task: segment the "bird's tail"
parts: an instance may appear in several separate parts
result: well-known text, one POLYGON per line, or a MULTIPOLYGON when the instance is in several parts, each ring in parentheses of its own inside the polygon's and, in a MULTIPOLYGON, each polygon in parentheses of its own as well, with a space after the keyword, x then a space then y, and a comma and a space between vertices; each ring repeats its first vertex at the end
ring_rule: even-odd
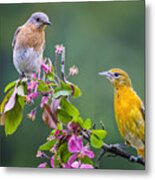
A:
POLYGON ((144 160, 145 155, 144 148, 142 149, 138 149, 137 151, 138 155, 140 155, 144 160))

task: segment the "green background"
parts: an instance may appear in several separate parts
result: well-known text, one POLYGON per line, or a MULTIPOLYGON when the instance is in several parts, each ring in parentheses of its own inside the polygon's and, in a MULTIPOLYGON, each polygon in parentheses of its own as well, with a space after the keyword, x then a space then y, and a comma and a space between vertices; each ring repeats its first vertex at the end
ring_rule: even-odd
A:
MULTIPOLYGON (((12 53, 11 42, 16 28, 24 23, 33 12, 40 11, 47 13, 54 26, 46 28, 46 48, 43 56, 54 58, 54 46, 61 42, 66 48, 66 72, 70 66, 75 65, 79 67, 79 74, 75 77, 71 77, 70 80, 77 84, 81 89, 83 94, 80 98, 72 100, 79 109, 83 118, 90 118, 99 126, 99 121, 103 122, 108 133, 105 141, 108 143, 123 143, 123 139, 120 137, 114 117, 113 106, 113 87, 105 78, 98 76, 98 72, 104 70, 117 67, 126 70, 131 77, 134 88, 141 98, 144 100, 144 72, 145 63, 144 58, 144 1, 128 1, 124 2, 108 2, 58 3, 26 4, 10 4, 0 5, 0 94, 1 92, 0 101, 4 96, 3 90, 6 84, 18 78, 18 74, 13 65, 12 58, 12 53)), ((38 146, 44 142, 50 131, 42 121, 40 112, 38 113, 36 121, 32 122, 26 118, 26 113, 30 111, 31 107, 26 107, 24 119, 16 132, 11 136, 6 137, 3 128, 0 128, 1 138, 1 166, 31 167, 35 167, 39 164, 40 160, 35 157, 38 146)), ((104 156, 100 164, 101 168, 108 169, 144 169, 143 166, 129 162, 119 157, 110 157, 104 156)), ((135 150, 130 147, 129 152, 136 154, 135 150)))

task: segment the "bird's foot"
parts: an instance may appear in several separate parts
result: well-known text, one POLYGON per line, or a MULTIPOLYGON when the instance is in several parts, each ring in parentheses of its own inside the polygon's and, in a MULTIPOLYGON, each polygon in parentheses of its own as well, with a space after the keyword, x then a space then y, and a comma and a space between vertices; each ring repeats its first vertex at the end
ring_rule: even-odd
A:
POLYGON ((115 143, 117 144, 112 144, 112 147, 122 150, 128 146, 124 143, 120 144, 121 143, 115 143))
POLYGON ((129 161, 134 162, 139 162, 137 161, 142 160, 144 159, 140 156, 135 156, 131 155, 129 159, 129 161))
POLYGON ((20 81, 21 80, 26 77, 23 71, 19 76, 20 81))

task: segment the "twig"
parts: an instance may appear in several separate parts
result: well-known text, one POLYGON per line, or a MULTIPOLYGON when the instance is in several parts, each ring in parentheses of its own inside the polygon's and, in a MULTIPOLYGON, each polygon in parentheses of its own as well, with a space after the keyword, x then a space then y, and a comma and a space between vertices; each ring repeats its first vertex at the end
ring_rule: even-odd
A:
POLYGON ((61 61, 61 71, 62 79, 65 83, 66 82, 65 71, 65 48, 64 46, 62 50, 61 61))
POLYGON ((58 55, 59 54, 55 53, 55 62, 54 62, 55 76, 56 82, 59 84, 60 81, 58 73, 58 55))

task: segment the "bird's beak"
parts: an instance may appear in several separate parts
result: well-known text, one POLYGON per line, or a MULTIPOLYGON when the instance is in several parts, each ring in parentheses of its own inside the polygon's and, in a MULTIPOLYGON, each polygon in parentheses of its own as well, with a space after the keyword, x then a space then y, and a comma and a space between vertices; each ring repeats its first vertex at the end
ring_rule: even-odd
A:
POLYGON ((51 25, 53 24, 49 21, 43 23, 46 25, 51 25))
POLYGON ((100 72, 98 73, 99 75, 109 77, 110 75, 111 74, 107 71, 102 71, 104 72, 100 72))
POLYGON ((104 76, 111 81, 113 81, 113 79, 112 74, 108 71, 105 71, 97 73, 102 76, 104 76))

